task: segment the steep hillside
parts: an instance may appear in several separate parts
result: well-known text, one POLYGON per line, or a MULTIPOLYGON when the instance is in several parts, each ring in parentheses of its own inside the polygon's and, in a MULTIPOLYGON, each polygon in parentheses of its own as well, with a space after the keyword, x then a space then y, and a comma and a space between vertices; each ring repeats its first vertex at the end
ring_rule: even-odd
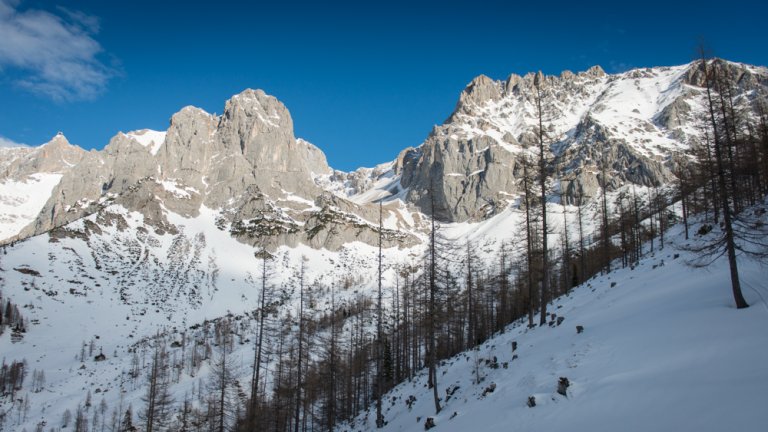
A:
MULTIPOLYGON (((261 250, 237 241, 226 228, 216 229, 218 213, 204 208, 196 218, 186 218, 170 214, 168 221, 173 231, 153 230, 141 214, 112 203, 95 214, 44 234, 7 246, 0 258, 0 298, 18 306, 26 326, 21 332, 10 328, 0 334, 0 349, 7 365, 26 361, 26 381, 15 397, 0 396, 0 415, 7 430, 33 430, 40 422, 58 426, 66 410, 75 413, 77 405, 85 406, 86 393, 91 392, 95 405, 103 399, 108 407, 107 420, 114 410, 122 415, 130 403, 139 414, 147 376, 133 363, 151 361, 151 348, 161 341, 173 354, 174 370, 179 371, 172 388, 177 404, 209 381, 212 346, 219 344, 217 326, 225 320, 238 327, 227 337, 238 338, 230 358, 237 359, 242 386, 247 387, 249 375, 245 372, 253 355, 254 311, 259 308, 261 261, 254 255, 261 250), (44 390, 37 390, 31 376, 45 372, 44 390), (191 344, 171 348, 171 342, 182 340, 191 344), (27 405, 27 412, 17 417, 14 413, 27 405), (100 353, 106 354, 105 361, 93 360, 100 353), (199 358, 189 353, 200 349, 199 358)), ((290 319, 299 301, 297 278, 301 274, 314 304, 311 314, 317 319, 340 308, 354 309, 375 284, 376 248, 354 241, 335 251, 304 246, 277 248, 270 264, 270 294, 277 308, 274 319, 290 319), (330 287, 336 290, 331 304, 330 287)), ((386 249, 388 263, 409 262, 420 249, 386 249)), ((386 272, 385 284, 394 285, 394 268, 386 272)))
MULTIPOLYGON (((479 347, 442 362, 438 369, 438 386, 443 408, 436 416, 431 389, 427 388, 426 370, 383 396, 387 424, 382 431, 422 431, 427 418, 432 418, 438 431, 496 430, 605 431, 691 430, 704 431, 761 431, 768 420, 764 405, 763 387, 768 380, 768 335, 764 330, 768 322, 768 288, 764 281, 764 266, 744 259, 739 263, 746 296, 753 306, 744 310, 735 309, 730 291, 727 260, 720 259, 707 269, 695 269, 686 264, 693 256, 672 245, 643 259, 637 267, 621 269, 593 279, 553 302, 551 326, 528 329, 521 320, 479 347), (570 382, 564 395, 558 394, 558 383, 562 376, 570 382), (532 396, 536 406, 527 406, 532 396)), ((339 431, 375 431, 375 412, 372 406, 351 423, 338 427, 339 431)), ((678 226, 671 238, 678 245, 686 244, 678 226)))

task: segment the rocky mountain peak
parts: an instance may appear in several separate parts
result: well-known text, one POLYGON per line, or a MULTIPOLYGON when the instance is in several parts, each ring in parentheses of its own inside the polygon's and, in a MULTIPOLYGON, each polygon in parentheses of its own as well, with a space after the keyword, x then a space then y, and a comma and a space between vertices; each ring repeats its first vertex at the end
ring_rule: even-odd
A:
MULTIPOLYGON (((710 70, 716 65, 720 74, 724 75, 730 82, 741 90, 759 89, 768 85, 768 72, 766 68, 756 67, 715 58, 708 61, 708 66, 710 70)), ((706 84, 703 65, 701 61, 693 61, 688 67, 683 79, 686 84, 698 87, 704 87, 706 84)))
MULTIPOLYGON (((49 154, 58 150, 73 168, 65 172, 34 228, 36 234, 94 212, 106 198, 157 221, 165 210, 184 216, 196 216, 203 207, 221 212, 221 221, 237 226, 243 220, 262 220, 266 213, 288 224, 267 240, 271 246, 297 243, 315 198, 331 189, 343 200, 333 205, 357 216, 369 213, 367 206, 382 196, 399 196, 405 207, 429 214, 430 197, 436 197, 436 218, 450 222, 480 221, 500 212, 519 197, 522 160, 536 141, 535 80, 543 84, 546 113, 547 156, 565 169, 551 178, 551 188, 566 191, 566 199, 593 193, 598 184, 591 166, 600 159, 614 168, 610 186, 620 187, 627 182, 650 186, 666 182, 672 177, 670 154, 682 152, 696 137, 687 136, 699 92, 692 83, 701 78, 696 66, 639 69, 609 76, 598 65, 577 73, 566 71, 549 77, 540 72, 509 76, 505 81, 496 81, 484 75, 475 77, 460 94, 455 113, 442 125, 436 127, 420 147, 403 151, 391 165, 391 178, 368 171, 345 174, 332 171, 320 149, 294 136, 291 114, 281 101, 259 89, 247 89, 226 101, 222 115, 215 116, 195 107, 187 106, 172 116, 168 132, 140 131, 118 134, 102 152, 85 153, 60 135, 44 147, 49 154), (383 190, 364 195, 375 184, 383 190), (625 174, 627 166, 637 167, 632 175, 625 174)), ((765 94, 765 69, 728 63, 727 75, 740 84, 739 92, 754 84, 765 94)), ((321 244, 340 246, 329 238, 321 244)))
MULTIPOLYGON (((476 77, 461 94, 455 111, 444 124, 435 129, 418 149, 406 151, 399 156, 395 167, 407 192, 407 200, 428 214, 430 184, 435 182, 436 217, 444 221, 455 222, 483 219, 504 209, 519 193, 520 160, 527 148, 536 143, 537 120, 535 94, 536 81, 541 84, 548 158, 559 161, 565 169, 552 178, 553 186, 567 192, 564 199, 571 200, 575 196, 593 196, 598 183, 590 164, 599 159, 612 167, 612 178, 608 181, 612 189, 631 183, 647 186, 657 186, 671 181, 675 155, 683 153, 700 138, 688 125, 693 124, 696 105, 701 104, 699 87, 704 84, 702 67, 695 64, 675 67, 641 68, 610 76, 598 65, 578 73, 566 71, 557 76, 545 76, 540 72, 509 76, 506 81, 494 81, 485 76, 476 77), (627 174, 631 165, 635 174, 627 174)), ((735 100, 745 102, 745 109, 754 109, 757 99, 768 100, 768 74, 764 68, 714 60, 723 64, 717 71, 735 88, 735 100)))
POLYGON ((170 126, 183 126, 187 123, 196 119, 209 119, 213 117, 211 114, 200 108, 193 106, 189 105, 184 107, 180 110, 172 115, 170 121, 170 126))
POLYGON ((506 93, 510 92, 523 81, 523 77, 519 75, 515 74, 510 74, 510 75, 505 82, 505 89, 506 93))
POLYGON ((492 100, 499 100, 502 96, 502 92, 498 83, 486 75, 479 75, 470 82, 463 91, 460 96, 457 108, 470 104, 479 105, 492 100))
POLYGON ((58 132, 51 140, 41 146, 41 148, 50 151, 66 149, 71 149, 77 146, 73 146, 62 132, 58 132))
POLYGON ((236 122, 243 123, 243 126, 257 128, 261 131, 280 129, 293 136, 293 126, 292 119, 288 110, 283 103, 273 96, 266 94, 263 90, 246 89, 246 90, 232 97, 226 102, 222 122, 236 122))
POLYGON ((65 169, 75 165, 80 162, 87 152, 78 146, 71 144, 62 132, 58 132, 49 142, 39 147, 36 151, 31 154, 32 158, 31 161, 32 165, 31 169, 43 172, 60 172, 65 169))
POLYGON ((601 66, 597 65, 591 67, 585 72, 582 74, 590 77, 599 78, 606 76, 606 73, 601 66))

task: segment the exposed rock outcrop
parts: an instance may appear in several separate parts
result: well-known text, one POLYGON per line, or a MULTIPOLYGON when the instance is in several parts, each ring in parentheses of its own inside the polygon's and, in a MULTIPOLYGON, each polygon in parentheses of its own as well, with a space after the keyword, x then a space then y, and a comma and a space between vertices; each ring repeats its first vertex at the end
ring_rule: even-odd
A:
MULTIPOLYGON (((164 212, 170 211, 188 218, 197 216, 203 206, 220 211, 222 226, 229 226, 233 236, 245 242, 273 249, 280 245, 294 246, 301 243, 334 249, 353 240, 378 242, 378 229, 371 224, 378 217, 374 205, 357 205, 339 197, 323 198, 324 191, 315 183, 314 176, 332 174, 324 154, 312 143, 294 138, 292 118, 283 103, 259 90, 246 90, 228 101, 221 116, 214 116, 194 107, 187 107, 172 116, 169 128, 156 152, 137 139, 138 133, 118 133, 102 151, 85 152, 75 146, 71 151, 62 136, 40 149, 48 154, 32 161, 47 161, 54 152, 64 154, 73 161, 35 221, 23 231, 22 236, 35 235, 66 224, 98 211, 106 205, 117 203, 129 210, 142 213, 147 224, 163 231, 170 229, 164 212), (317 206, 305 204, 317 201, 317 206)), ((391 233, 390 237, 413 244, 416 237, 391 233)))
MULTIPOLYGON (((685 66, 637 69, 622 74, 608 75, 598 65, 578 74, 567 71, 555 76, 530 73, 524 76, 511 75, 504 81, 495 81, 485 76, 479 76, 470 82, 460 96, 455 110, 443 125, 436 127, 421 146, 401 152, 394 166, 407 193, 406 199, 425 213, 430 214, 430 191, 434 194, 435 216, 442 221, 455 222, 481 220, 502 210, 519 196, 522 159, 526 157, 538 165, 538 137, 539 121, 534 80, 538 77, 542 92, 542 121, 550 187, 565 192, 564 200, 571 203, 595 196, 602 181, 611 191, 629 183, 646 186, 656 186, 670 182, 674 178, 672 169, 683 160, 688 149, 700 141, 700 133, 694 125, 697 111, 703 102, 701 87, 704 83, 700 63, 695 62, 685 66)), ((765 100, 768 93, 768 74, 765 69, 715 60, 726 80, 734 90, 733 99, 747 110, 755 109, 758 100, 765 100)))

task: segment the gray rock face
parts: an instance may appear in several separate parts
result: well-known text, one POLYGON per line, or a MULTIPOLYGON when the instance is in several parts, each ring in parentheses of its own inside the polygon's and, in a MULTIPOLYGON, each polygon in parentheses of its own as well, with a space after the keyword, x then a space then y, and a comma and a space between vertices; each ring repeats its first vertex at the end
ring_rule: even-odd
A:
MULTIPOLYGON (((280 245, 294 246, 301 243, 334 249, 353 240, 378 241, 378 228, 369 221, 377 220, 373 205, 357 205, 339 198, 324 198, 316 210, 310 205, 325 193, 314 181, 313 177, 332 173, 323 153, 312 144, 294 137, 292 118, 283 103, 259 90, 247 90, 227 101, 223 115, 216 117, 194 107, 187 107, 172 116, 164 141, 155 154, 133 134, 118 133, 102 151, 67 150, 62 143, 44 150, 48 152, 66 153, 74 166, 65 173, 38 217, 22 234, 28 236, 48 231, 98 211, 106 205, 117 203, 130 210, 142 213, 147 224, 163 232, 173 230, 165 216, 166 210, 187 217, 196 217, 203 206, 220 211, 219 226, 228 228, 232 235, 244 242, 273 249, 280 245)), ((415 237, 390 233, 392 237, 414 243, 415 237)))
POLYGON ((625 139, 611 136, 604 126, 588 117, 581 122, 574 144, 564 151, 561 158, 569 164, 564 174, 560 175, 558 179, 565 194, 564 199, 571 204, 588 201, 597 197, 600 193, 603 169, 606 176, 605 181, 608 190, 613 190, 627 183, 648 186, 658 186, 672 181, 673 175, 667 166, 660 161, 643 156, 625 139))
MULTIPOLYGON (((320 170, 324 161, 308 144, 298 144, 293 136, 292 123, 288 110, 274 98, 259 91, 247 90, 228 101, 222 117, 215 117, 197 108, 186 107, 172 117, 164 142, 156 155, 130 136, 121 133, 115 136, 102 152, 91 152, 64 176, 38 219, 27 234, 36 234, 93 212, 102 198, 121 196, 134 188, 148 189, 170 210, 185 216, 196 216, 202 204, 212 208, 223 208, 241 198, 250 185, 257 185, 272 196, 293 193, 313 197, 319 192, 310 177, 310 165, 320 170), (312 160, 303 159, 312 155, 312 160)), ((129 209, 142 211, 136 207, 147 203, 140 199, 129 209)))
POLYGON ((49 142, 39 147, 31 148, 24 147, 3 149, 4 154, 0 163, 0 179, 20 179, 38 173, 62 173, 67 171, 82 160, 86 152, 82 149, 69 143, 65 136, 59 133, 49 142))
MULTIPOLYGON (((408 188, 408 200, 424 212, 430 214, 430 188, 435 192, 435 216, 442 221, 457 222, 481 220, 502 210, 519 193, 522 171, 521 158, 524 154, 533 159, 535 121, 532 116, 534 80, 538 74, 530 74, 525 76, 511 75, 505 82, 495 81, 483 76, 474 79, 461 94, 455 110, 444 125, 435 128, 425 142, 417 149, 407 150, 399 156, 395 168, 400 175, 403 187, 408 188)), ((594 68, 581 74, 565 73, 559 78, 539 76, 543 86, 551 88, 553 95, 561 98, 561 103, 565 105, 587 87, 596 85, 604 76, 603 70, 594 68)))
MULTIPOLYGON (((702 102, 703 77, 699 63, 679 67, 639 69, 616 75, 608 75, 598 66, 577 74, 567 71, 557 76, 544 76, 540 74, 512 75, 505 81, 495 81, 485 76, 476 77, 460 95, 455 111, 442 126, 436 127, 420 147, 403 151, 395 162, 395 169, 407 191, 407 200, 425 213, 430 214, 430 189, 435 196, 435 217, 443 221, 456 222, 481 220, 505 208, 520 192, 521 161, 523 157, 538 162, 538 122, 534 80, 539 80, 543 93, 543 122, 548 172, 552 187, 559 182, 568 202, 575 202, 584 197, 594 197, 600 184, 597 173, 605 166, 607 187, 611 190, 629 183, 647 186, 657 186, 673 180, 672 169, 691 146, 700 141, 699 133, 693 125, 696 120, 695 113, 702 102)), ((765 100, 768 93, 768 74, 765 69, 718 61, 737 98, 742 94, 754 110, 758 99, 765 100)))
MULTIPOLYGON (((597 196, 602 181, 612 190, 630 183, 654 187, 673 180, 672 169, 683 160, 687 149, 701 138, 691 125, 703 99, 701 86, 703 77, 699 63, 679 67, 638 69, 611 76, 597 66, 581 73, 566 71, 555 77, 536 73, 513 75, 500 82, 482 75, 471 81, 460 95, 455 110, 443 125, 435 127, 421 147, 403 150, 394 162, 346 173, 331 170, 322 151, 308 142, 295 138, 291 116, 283 103, 259 90, 247 90, 227 101, 222 115, 215 116, 190 106, 173 115, 167 133, 151 132, 152 139, 163 140, 162 146, 149 146, 145 131, 116 135, 102 152, 86 152, 58 138, 40 149, 16 149, 13 157, 0 161, 0 176, 14 176, 45 169, 63 176, 36 220, 23 231, 24 236, 41 233, 96 212, 113 202, 142 213, 150 226, 165 232, 173 230, 165 217, 168 211, 187 217, 196 217, 204 207, 218 212, 217 226, 246 243, 273 249, 281 245, 305 244, 332 249, 354 240, 375 244, 378 240, 378 200, 384 199, 385 218, 392 216, 407 233, 386 231, 385 242, 401 245, 416 244, 419 214, 403 216, 412 210, 430 214, 434 197, 436 219, 453 222, 479 221, 496 214, 520 198, 524 159, 538 163, 538 123, 535 93, 537 81, 543 92, 545 154, 551 190, 563 191, 567 202, 574 203, 597 196)), ((764 69, 722 62, 722 73, 749 109, 768 94, 768 74, 764 69)))
MULTIPOLYGON (((762 92, 761 88, 768 86, 768 77, 755 67, 731 62, 721 59, 713 59, 708 61, 708 67, 711 72, 716 67, 720 76, 726 78, 729 83, 737 88, 741 91, 748 90, 756 90, 762 92)), ((684 76, 684 82, 689 85, 702 88, 706 86, 703 64, 699 61, 694 61, 688 68, 684 76)))
POLYGON ((106 198, 117 196, 136 186, 139 180, 147 178, 157 170, 152 156, 146 148, 122 134, 117 134, 101 152, 93 151, 84 154, 80 162, 65 173, 35 222, 22 231, 22 236, 35 235, 65 224, 97 211, 103 203, 109 202, 106 198))
POLYGON ((307 174, 306 162, 295 157, 299 150, 294 137, 292 120, 285 106, 274 97, 266 95, 260 90, 247 90, 235 96, 227 102, 217 130, 220 141, 229 153, 240 153, 255 169, 272 171, 279 174, 290 173, 307 174))
MULTIPOLYGON (((424 144, 418 149, 408 150, 398 158, 395 171, 400 173, 402 186, 409 189, 408 200, 427 214, 431 214, 430 189, 435 194, 435 216, 445 221, 477 220, 494 213, 505 204, 505 196, 514 193, 517 189, 516 174, 519 168, 513 155, 504 149, 492 138, 484 136, 468 139, 462 139, 450 134, 450 128, 441 127, 435 130, 424 144)), ((509 144, 517 144, 515 138, 508 136, 509 144)))

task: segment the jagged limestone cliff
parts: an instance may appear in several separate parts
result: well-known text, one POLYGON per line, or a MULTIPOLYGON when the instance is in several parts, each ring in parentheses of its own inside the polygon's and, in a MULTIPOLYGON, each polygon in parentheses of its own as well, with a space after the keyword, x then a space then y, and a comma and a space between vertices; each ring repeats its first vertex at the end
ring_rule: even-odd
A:
MULTIPOLYGON (((418 243, 420 213, 431 214, 431 193, 435 202, 435 218, 449 222, 481 221, 519 202, 524 160, 537 165, 538 116, 534 95, 534 72, 497 81, 482 75, 471 81, 460 95, 454 111, 444 124, 435 126, 422 145, 402 151, 394 162, 345 174, 330 168, 322 151, 307 141, 295 138, 290 113, 281 102, 259 90, 246 90, 227 101, 220 117, 190 106, 173 115, 167 132, 140 131, 117 134, 103 150, 86 152, 58 137, 39 150, 19 150, 1 164, 5 177, 14 178, 33 171, 55 171, 62 177, 34 221, 21 232, 20 238, 43 233, 98 211, 113 202, 143 214, 149 226, 169 231, 168 212, 195 218, 204 207, 218 212, 218 225, 245 243, 271 248, 301 244, 336 249, 356 239, 370 244, 378 242, 378 201, 384 201, 385 220, 397 221, 386 237, 389 245, 418 243)), ((610 76, 597 66, 580 73, 564 72, 557 76, 538 75, 543 92, 543 121, 550 192, 571 203, 591 200, 604 182, 611 191, 629 183, 653 187, 674 181, 674 169, 690 159, 690 149, 703 139, 699 123, 703 108, 701 65, 695 62, 685 66, 638 69, 610 76)), ((768 74, 764 69, 722 61, 724 76, 735 90, 732 96, 745 113, 755 113, 756 102, 768 95, 768 74)))

